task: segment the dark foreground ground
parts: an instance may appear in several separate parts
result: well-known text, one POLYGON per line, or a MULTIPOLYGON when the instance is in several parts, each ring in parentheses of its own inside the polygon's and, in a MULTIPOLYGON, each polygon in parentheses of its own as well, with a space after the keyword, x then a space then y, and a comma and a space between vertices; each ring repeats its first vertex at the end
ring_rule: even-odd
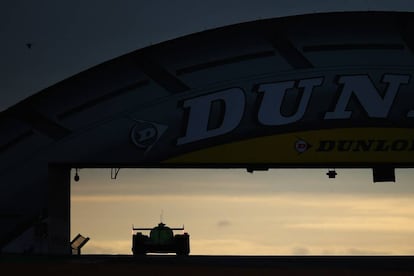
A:
POLYGON ((185 257, 169 256, 156 256, 136 257, 125 255, 92 255, 61 257, 0 255, 0 275, 57 275, 61 276, 70 275, 112 275, 116 276, 127 275, 195 275, 307 275, 414 275, 414 256, 306 256, 191 256, 185 257))

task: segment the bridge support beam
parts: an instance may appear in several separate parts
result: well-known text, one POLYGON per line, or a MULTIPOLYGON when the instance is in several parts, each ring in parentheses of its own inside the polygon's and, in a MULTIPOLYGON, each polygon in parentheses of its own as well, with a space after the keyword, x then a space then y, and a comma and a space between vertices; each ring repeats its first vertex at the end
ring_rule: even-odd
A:
POLYGON ((70 240, 70 167, 49 165, 48 188, 48 254, 53 255, 71 255, 70 240))

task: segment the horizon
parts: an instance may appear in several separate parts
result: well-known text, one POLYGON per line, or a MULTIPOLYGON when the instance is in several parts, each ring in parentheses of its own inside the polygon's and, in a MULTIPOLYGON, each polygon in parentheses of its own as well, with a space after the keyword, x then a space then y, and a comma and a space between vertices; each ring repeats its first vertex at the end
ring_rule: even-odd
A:
POLYGON ((323 169, 277 169, 250 174, 244 170, 222 169, 121 169, 117 179, 111 181, 109 169, 81 169, 79 173, 80 181, 71 183, 71 239, 78 233, 91 238, 82 250, 82 254, 131 254, 131 227, 155 227, 160 221, 160 214, 163 213, 163 222, 171 227, 185 226, 185 232, 190 233, 190 255, 408 255, 414 253, 414 249, 410 245, 414 231, 414 209, 413 198, 414 188, 410 183, 412 169, 396 169, 396 183, 372 183, 371 169, 337 169, 337 179, 329 179, 323 169))

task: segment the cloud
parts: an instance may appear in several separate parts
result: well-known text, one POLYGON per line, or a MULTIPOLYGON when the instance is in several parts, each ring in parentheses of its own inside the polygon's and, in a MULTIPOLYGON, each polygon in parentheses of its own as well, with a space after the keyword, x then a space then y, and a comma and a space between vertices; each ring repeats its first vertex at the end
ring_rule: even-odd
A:
POLYGON ((391 252, 383 251, 378 251, 366 249, 354 248, 350 248, 348 249, 347 249, 345 254, 350 255, 388 255, 392 254, 391 252))
POLYGON ((285 225, 286 228, 293 229, 318 230, 345 231, 371 231, 377 233, 383 232, 392 233, 410 233, 414 234, 414 221, 412 218, 380 216, 378 217, 357 217, 350 215, 340 218, 336 217, 314 218, 312 222, 304 223, 290 223, 285 225))
POLYGON ((273 246, 269 244, 264 244, 257 242, 249 240, 237 239, 226 239, 212 238, 210 239, 198 239, 191 242, 191 254, 198 255, 198 254, 209 255, 274 255, 278 253, 278 249, 273 246))
POLYGON ((82 254, 132 254, 131 247, 131 241, 127 240, 97 240, 91 239, 82 249, 82 254))
POLYGON ((184 224, 191 237, 191 254, 230 254, 249 255, 284 254, 288 255, 321 254, 379 254, 412 254, 411 242, 414 231, 414 207, 411 195, 385 195, 368 196, 363 194, 295 193, 286 193, 262 195, 254 194, 191 194, 139 194, 133 192, 124 195, 116 194, 81 194, 72 196, 72 229, 92 237, 89 252, 112 254, 130 254, 131 240, 129 232, 132 224, 146 226, 157 225, 160 209, 168 210, 166 223, 171 226, 184 224), (113 241, 108 243, 104 241, 117 239, 127 241, 121 246, 113 241))
POLYGON ((217 222, 217 226, 220 227, 227 227, 231 225, 231 222, 228 220, 221 220, 217 222))
POLYGON ((292 254, 295 255, 308 255, 310 254, 310 250, 308 248, 304 247, 294 247, 292 250, 292 254))

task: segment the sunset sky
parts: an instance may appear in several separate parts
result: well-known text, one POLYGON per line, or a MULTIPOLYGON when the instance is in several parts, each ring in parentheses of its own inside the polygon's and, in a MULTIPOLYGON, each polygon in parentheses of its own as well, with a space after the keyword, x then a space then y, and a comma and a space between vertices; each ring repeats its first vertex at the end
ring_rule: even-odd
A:
POLYGON ((396 171, 397 182, 373 183, 371 170, 338 170, 337 179, 329 179, 321 169, 278 169, 250 174, 242 170, 195 170, 173 169, 121 169, 116 180, 111 180, 110 169, 80 169, 80 182, 72 182, 72 239, 78 232, 91 238, 82 250, 82 254, 131 254, 131 227, 152 227, 159 223, 163 212, 163 222, 172 227, 185 226, 185 231, 190 234, 191 255, 318 255, 322 254, 335 255, 360 255, 364 254, 387 255, 414 254, 414 200, 413 170, 401 169, 396 171))

